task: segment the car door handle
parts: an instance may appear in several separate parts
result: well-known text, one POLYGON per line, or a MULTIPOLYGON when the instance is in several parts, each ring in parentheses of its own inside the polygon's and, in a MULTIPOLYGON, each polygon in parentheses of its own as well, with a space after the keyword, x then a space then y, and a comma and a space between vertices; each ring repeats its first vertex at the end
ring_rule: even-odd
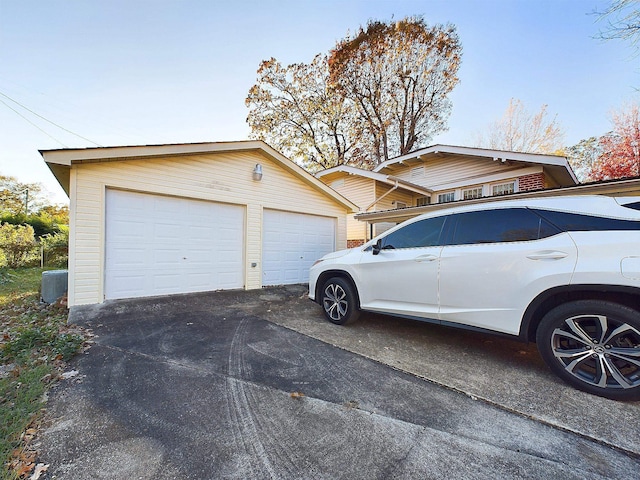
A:
POLYGON ((414 258, 414 261, 419 262, 430 262, 438 259, 438 255, 429 254, 425 254, 414 258))
POLYGON ((568 253, 560 251, 548 250, 544 251, 541 251, 527 255, 527 258, 534 260, 556 260, 564 258, 568 256, 568 253))

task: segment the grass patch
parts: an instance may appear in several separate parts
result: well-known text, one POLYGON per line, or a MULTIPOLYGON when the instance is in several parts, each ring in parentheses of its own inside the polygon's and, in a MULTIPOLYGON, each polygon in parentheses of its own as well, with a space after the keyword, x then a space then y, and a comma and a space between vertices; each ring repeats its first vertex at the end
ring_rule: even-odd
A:
POLYGON ((35 452, 24 452, 29 448, 27 439, 34 435, 23 435, 37 419, 43 405, 44 395, 49 387, 63 370, 65 361, 73 357, 81 348, 85 340, 85 334, 81 329, 66 324, 68 311, 64 306, 41 304, 39 290, 43 270, 39 268, 0 269, 0 456, 3 478, 25 478, 34 466, 35 452))

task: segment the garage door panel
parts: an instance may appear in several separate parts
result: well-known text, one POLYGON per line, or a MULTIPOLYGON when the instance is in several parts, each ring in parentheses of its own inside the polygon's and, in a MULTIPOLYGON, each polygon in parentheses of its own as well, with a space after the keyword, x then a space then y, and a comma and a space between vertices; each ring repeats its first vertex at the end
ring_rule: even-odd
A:
POLYGON ((145 263, 145 253, 144 249, 139 249, 123 247, 116 247, 113 248, 113 254, 111 257, 111 261, 113 265, 122 268, 133 266, 143 267, 145 263))
POLYGON ((166 197, 141 193, 107 190, 105 292, 105 298, 124 298, 234 288, 241 288, 244 284, 244 207, 195 200, 166 197))
POLYGON ((335 218, 265 209, 263 213, 263 285, 270 285, 303 283, 308 281, 308 271, 312 264, 319 258, 335 249, 335 218))
MULTIPOLYGON (((148 226, 137 220, 130 218, 126 220, 120 220, 114 221, 111 227, 114 233, 123 241, 133 242, 136 241, 144 241, 147 234, 148 226)), ((126 215, 126 210, 122 213, 126 215)))

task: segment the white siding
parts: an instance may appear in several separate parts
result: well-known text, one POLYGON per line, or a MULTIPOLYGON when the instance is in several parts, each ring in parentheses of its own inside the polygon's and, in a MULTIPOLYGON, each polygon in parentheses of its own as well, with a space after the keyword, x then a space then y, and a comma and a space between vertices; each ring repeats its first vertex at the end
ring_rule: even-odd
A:
MULTIPOLYGON (((337 175, 333 175, 326 181, 332 188, 358 206, 361 212, 375 200, 375 181, 371 179, 347 174, 340 171, 337 175)), ((350 214, 347 220, 347 240, 358 240, 367 238, 367 224, 354 218, 354 214, 350 214)), ((325 182, 325 177, 320 179, 325 182)))
POLYGON ((267 208, 330 216, 336 218, 336 248, 346 248, 346 209, 335 201, 284 169, 278 163, 255 151, 243 152, 203 154, 173 157, 74 164, 71 173, 71 193, 70 276, 69 305, 100 303, 104 297, 104 262, 105 188, 111 188, 213 201, 245 206, 246 210, 246 251, 244 260, 246 289, 261 288, 262 253, 262 209, 267 208), (263 179, 259 182, 252 180, 252 172, 256 162, 263 165, 263 179))
POLYGON ((403 167, 394 166, 393 175, 416 184, 429 188, 440 189, 438 185, 445 185, 454 182, 467 184, 482 183, 481 177, 497 174, 507 174, 511 176, 516 176, 515 172, 522 167, 514 165, 507 165, 497 161, 482 159, 454 158, 449 156, 445 158, 429 160, 425 165, 423 177, 411 176, 412 170, 416 165, 407 165, 403 167))

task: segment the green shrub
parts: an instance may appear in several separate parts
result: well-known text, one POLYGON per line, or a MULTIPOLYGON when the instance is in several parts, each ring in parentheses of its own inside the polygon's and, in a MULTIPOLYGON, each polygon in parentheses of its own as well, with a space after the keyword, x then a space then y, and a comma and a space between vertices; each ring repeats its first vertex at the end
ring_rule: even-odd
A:
POLYGON ((55 223, 55 219, 48 215, 38 215, 34 214, 26 215, 22 212, 17 214, 5 214, 0 217, 0 221, 14 225, 29 225, 33 227, 34 231, 34 237, 39 238, 42 236, 58 233, 61 229, 59 224, 55 223))
POLYGON ((13 225, 5 223, 0 226, 0 248, 5 256, 7 265, 11 268, 17 268, 29 266, 37 260, 37 246, 34 235, 34 229, 29 225, 13 225))
POLYGON ((40 238, 40 242, 43 254, 43 263, 45 266, 66 268, 68 263, 68 248, 69 232, 68 227, 62 227, 60 232, 52 235, 46 235, 40 238))

